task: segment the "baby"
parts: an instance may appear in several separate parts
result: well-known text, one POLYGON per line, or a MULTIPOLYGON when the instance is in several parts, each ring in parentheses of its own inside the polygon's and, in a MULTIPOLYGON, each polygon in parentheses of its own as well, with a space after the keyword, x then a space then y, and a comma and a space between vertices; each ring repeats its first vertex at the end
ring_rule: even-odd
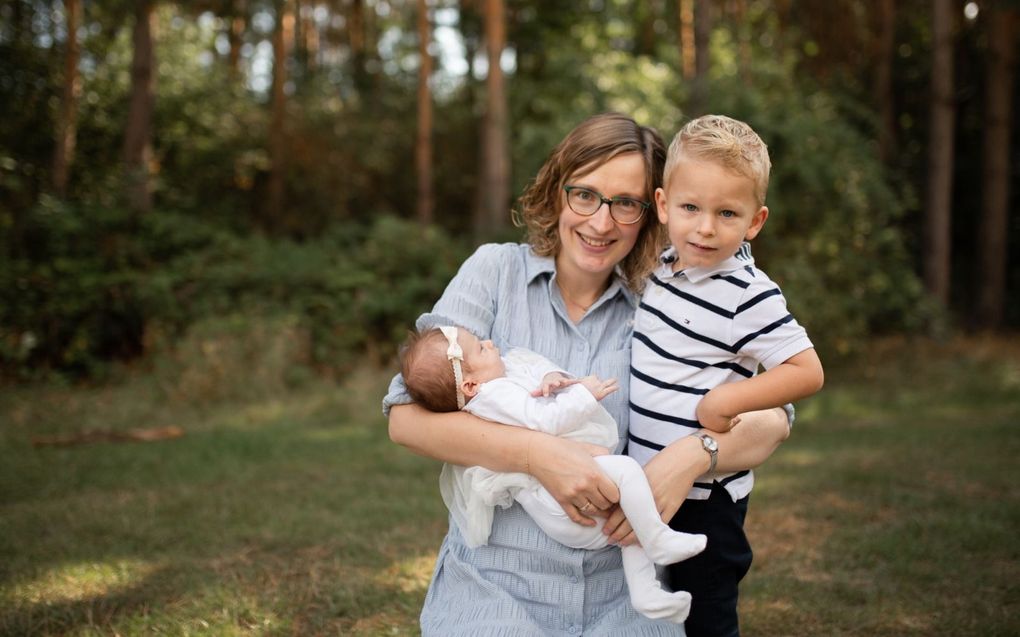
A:
MULTIPOLYGON (((491 421, 523 427, 615 449, 618 439, 616 423, 598 401, 618 389, 615 379, 603 381, 592 375, 578 380, 559 370, 546 358, 525 349, 512 349, 503 357, 491 341, 482 341, 464 328, 442 327, 411 335, 401 350, 402 373, 409 393, 422 407, 439 412, 464 410, 491 421)), ((636 461, 626 456, 604 455, 593 458, 620 489, 620 504, 641 543, 621 548, 624 572, 634 608, 647 617, 682 623, 689 613, 691 597, 686 591, 668 592, 659 587, 654 564, 670 564, 699 554, 706 546, 705 536, 674 532, 661 519, 644 473, 636 461)), ((487 543, 495 504, 508 508, 516 499, 547 535, 568 547, 595 550, 607 546, 607 538, 601 531, 602 519, 594 526, 577 525, 533 476, 521 473, 497 473, 484 468, 445 465, 440 481, 443 498, 469 547, 487 543)), ((590 501, 579 507, 582 512, 591 511, 590 501)))

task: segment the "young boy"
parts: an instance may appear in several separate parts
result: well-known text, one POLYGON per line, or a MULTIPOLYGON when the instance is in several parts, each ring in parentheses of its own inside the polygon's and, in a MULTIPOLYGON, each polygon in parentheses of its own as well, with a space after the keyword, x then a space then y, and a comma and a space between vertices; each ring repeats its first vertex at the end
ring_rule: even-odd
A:
POLYGON ((752 554, 742 528, 753 480, 751 471, 729 474, 714 473, 718 446, 706 430, 724 432, 737 425, 736 414, 781 406, 817 392, 823 384, 822 366, 804 330, 789 313, 780 290, 754 263, 748 242, 759 234, 770 212, 764 203, 771 168, 766 145, 748 125, 724 116, 708 115, 688 122, 674 138, 668 152, 662 187, 654 193, 659 220, 667 226, 670 245, 646 288, 634 321, 628 453, 644 465, 661 449, 685 436, 698 435, 710 457, 710 471, 697 481, 670 525, 674 529, 708 535, 708 549, 696 558, 666 567, 665 584, 693 593, 692 610, 685 624, 688 637, 739 635, 737 612, 738 583, 750 566, 752 554), (767 371, 755 375, 760 364, 767 371))
MULTIPOLYGON (((616 421, 597 402, 618 389, 615 379, 603 381, 592 375, 579 380, 568 377, 545 358, 528 350, 512 349, 503 357, 491 341, 482 341, 465 329, 446 326, 412 335, 401 349, 401 367, 408 393, 421 405, 433 411, 465 410, 486 419, 614 448, 618 441, 616 421)), ((706 537, 673 531, 661 520, 644 473, 635 460, 621 455, 596 456, 596 462, 619 487, 621 504, 642 543, 622 548, 624 572, 634 608, 648 617, 683 623, 690 605, 689 593, 664 591, 657 580, 654 564, 666 564, 691 557, 704 549, 706 537)), ((581 549, 600 549, 608 545, 600 524, 590 527, 572 522, 555 499, 530 475, 492 472, 482 467, 444 466, 440 481, 442 496, 469 547, 487 543, 491 527, 493 505, 509 506, 516 499, 546 534, 564 545, 581 549)), ((594 510, 591 501, 578 506, 581 512, 594 510)))

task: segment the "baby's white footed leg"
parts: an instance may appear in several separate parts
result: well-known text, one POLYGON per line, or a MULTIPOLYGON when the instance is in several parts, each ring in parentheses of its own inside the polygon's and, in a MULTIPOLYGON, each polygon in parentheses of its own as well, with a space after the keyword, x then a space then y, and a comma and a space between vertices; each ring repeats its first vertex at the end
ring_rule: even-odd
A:
POLYGON ((689 534, 669 529, 669 532, 657 530, 649 542, 645 545, 645 540, 639 536, 647 556, 656 564, 670 564, 684 560, 700 553, 705 549, 707 542, 706 536, 702 534, 689 534))
POLYGON ((620 489, 620 505, 645 551, 648 557, 656 564, 670 564, 690 558, 704 550, 707 540, 704 534, 689 534, 673 530, 662 521, 643 470, 632 457, 608 455, 595 457, 596 461, 620 489))
POLYGON ((662 619, 675 623, 683 623, 689 615, 691 603, 691 595, 684 591, 670 593, 662 589, 656 577, 655 566, 641 547, 636 545, 622 547, 622 558, 625 576, 632 604, 639 613, 652 619, 662 619))

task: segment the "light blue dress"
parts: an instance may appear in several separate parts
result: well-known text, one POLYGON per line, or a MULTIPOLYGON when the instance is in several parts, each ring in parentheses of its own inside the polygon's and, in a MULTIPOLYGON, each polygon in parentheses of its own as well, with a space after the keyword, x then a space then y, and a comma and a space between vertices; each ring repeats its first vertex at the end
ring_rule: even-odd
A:
MULTIPOLYGON (((422 635, 508 636, 591 635, 633 636, 684 635, 683 626, 645 618, 632 608, 624 579, 619 548, 614 547, 593 551, 570 549, 547 537, 517 503, 507 509, 496 509, 488 545, 468 549, 455 524, 451 524, 440 551, 421 617, 422 635)), ((491 338, 499 348, 522 347, 536 351, 574 375, 621 379, 620 389, 601 402, 617 422, 621 441, 626 441, 630 344, 636 300, 618 276, 577 325, 571 321, 555 284, 555 260, 534 255, 527 244, 484 244, 466 261, 431 312, 418 318, 418 330, 445 324, 462 325, 483 339, 491 338)), ((399 375, 393 379, 383 408, 410 402, 399 375)))

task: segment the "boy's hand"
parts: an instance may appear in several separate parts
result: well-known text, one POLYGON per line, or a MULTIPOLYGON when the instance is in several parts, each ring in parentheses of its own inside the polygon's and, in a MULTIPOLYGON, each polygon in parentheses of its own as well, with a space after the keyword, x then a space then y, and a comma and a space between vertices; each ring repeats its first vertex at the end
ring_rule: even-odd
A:
POLYGON ((607 396, 619 389, 617 379, 613 378, 603 381, 594 375, 590 375, 579 380, 580 383, 585 386, 596 399, 600 401, 607 396))
POLYGON ((723 433, 731 430, 739 421, 739 417, 726 413, 725 385, 720 385, 708 392, 697 405, 696 414, 699 423, 705 428, 715 432, 723 433))
POLYGON ((571 378, 560 372, 550 372, 543 377, 540 387, 531 392, 533 397, 548 397, 553 393, 571 385, 581 382, 579 379, 571 378))

